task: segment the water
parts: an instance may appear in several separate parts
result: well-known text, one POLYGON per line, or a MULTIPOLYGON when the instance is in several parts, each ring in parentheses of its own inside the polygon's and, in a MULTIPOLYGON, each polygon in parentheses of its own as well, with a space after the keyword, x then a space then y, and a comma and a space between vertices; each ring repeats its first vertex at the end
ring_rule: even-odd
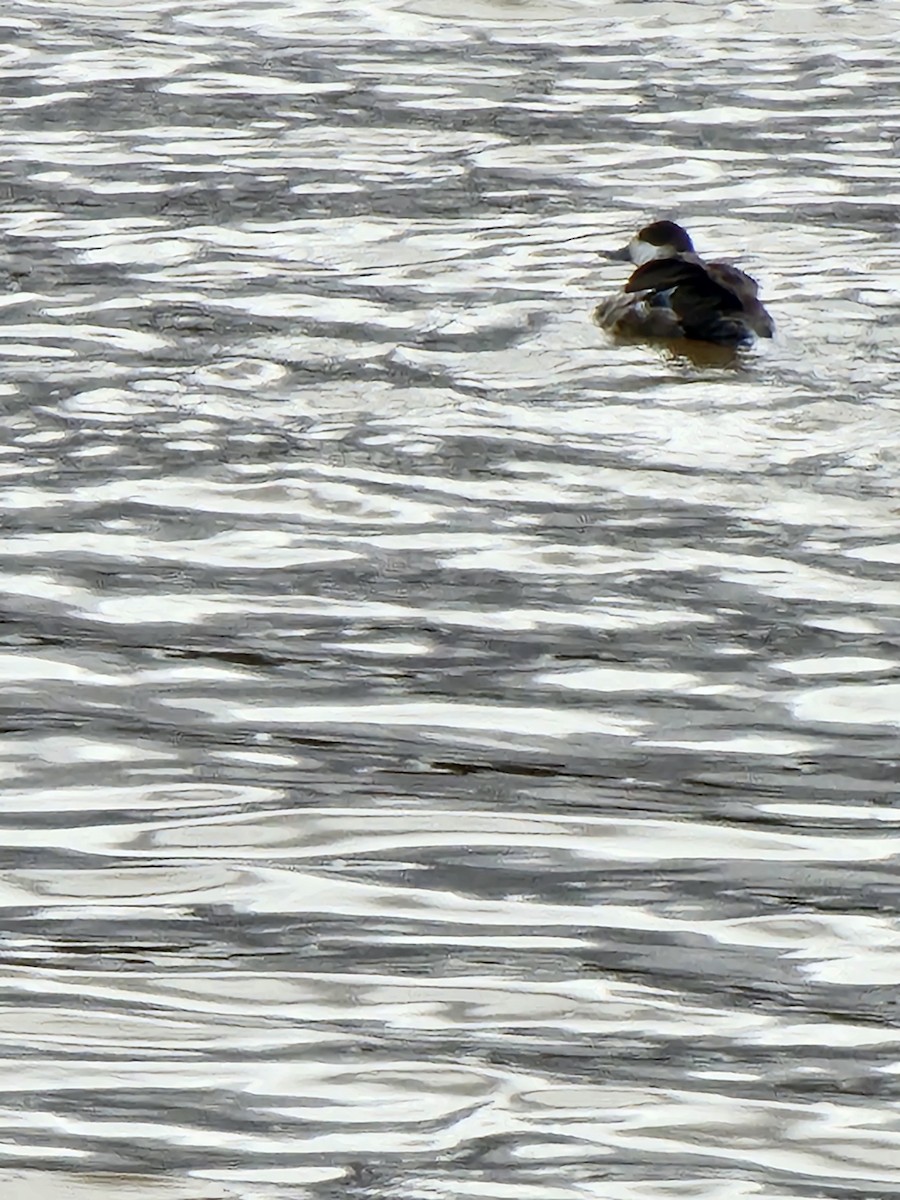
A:
POLYGON ((522 0, 278 2, 137 0, 129 6, 32 0, 3 14, 2 231, 2 566, 3 1106, 0 1172, 4 1198, 536 1200, 893 1196, 900 1191, 898 871, 900 310, 897 271, 900 12, 893 3, 743 5, 522 0), (681 218, 703 252, 734 257, 757 277, 779 327, 778 340, 731 364, 611 343, 588 317, 623 272, 597 255, 657 215, 681 218))

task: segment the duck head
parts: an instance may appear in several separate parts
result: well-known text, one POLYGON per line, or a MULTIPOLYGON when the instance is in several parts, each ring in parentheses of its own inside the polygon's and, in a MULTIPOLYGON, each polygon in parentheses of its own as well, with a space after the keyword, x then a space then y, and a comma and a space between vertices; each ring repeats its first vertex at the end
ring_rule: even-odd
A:
POLYGON ((680 225, 668 220, 661 220, 646 226, 638 232, 623 249, 608 252, 608 258, 619 261, 629 261, 639 266, 657 259, 666 259, 694 253, 694 248, 690 236, 680 225))

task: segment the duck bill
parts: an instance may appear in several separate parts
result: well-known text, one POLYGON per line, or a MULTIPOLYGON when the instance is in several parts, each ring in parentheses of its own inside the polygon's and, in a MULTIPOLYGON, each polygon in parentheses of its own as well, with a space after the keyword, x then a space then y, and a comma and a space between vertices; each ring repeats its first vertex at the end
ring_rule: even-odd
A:
POLYGON ((628 262, 632 261, 631 256, 631 245, 629 244, 621 248, 600 252, 602 257, 612 261, 621 261, 628 262))

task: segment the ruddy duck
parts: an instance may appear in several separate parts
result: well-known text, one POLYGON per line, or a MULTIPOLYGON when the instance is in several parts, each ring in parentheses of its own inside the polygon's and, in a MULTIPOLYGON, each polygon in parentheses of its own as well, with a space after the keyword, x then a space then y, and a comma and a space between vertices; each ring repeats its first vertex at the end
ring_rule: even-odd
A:
POLYGON ((731 347, 747 346, 756 336, 770 338, 774 335, 774 322, 758 298, 758 284, 749 276, 731 264, 703 261, 695 252, 691 238, 682 227, 671 221, 657 221, 643 228, 623 250, 610 253, 609 257, 634 263, 636 267, 620 294, 600 304, 593 315, 597 323, 612 334, 626 337, 675 339, 684 338, 731 347))

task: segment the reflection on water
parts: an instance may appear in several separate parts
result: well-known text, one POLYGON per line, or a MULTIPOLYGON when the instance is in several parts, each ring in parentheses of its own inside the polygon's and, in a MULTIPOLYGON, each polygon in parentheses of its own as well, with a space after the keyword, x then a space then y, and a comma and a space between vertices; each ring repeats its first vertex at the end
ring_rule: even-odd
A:
POLYGON ((893 5, 616 3, 558 0, 344 3, 138 0, 123 13, 95 0, 67 9, 37 0, 4 18, 2 410, 2 806, 6 1081, 0 1180, 4 1197, 408 1197, 432 1200, 894 1195, 900 1188, 895 994, 900 977, 897 854, 900 377, 895 143, 900 134, 899 13, 893 5), (774 342, 737 357, 610 342, 590 316, 622 272, 598 253, 656 215, 683 219, 701 252, 731 257, 757 277, 780 330, 774 342))

